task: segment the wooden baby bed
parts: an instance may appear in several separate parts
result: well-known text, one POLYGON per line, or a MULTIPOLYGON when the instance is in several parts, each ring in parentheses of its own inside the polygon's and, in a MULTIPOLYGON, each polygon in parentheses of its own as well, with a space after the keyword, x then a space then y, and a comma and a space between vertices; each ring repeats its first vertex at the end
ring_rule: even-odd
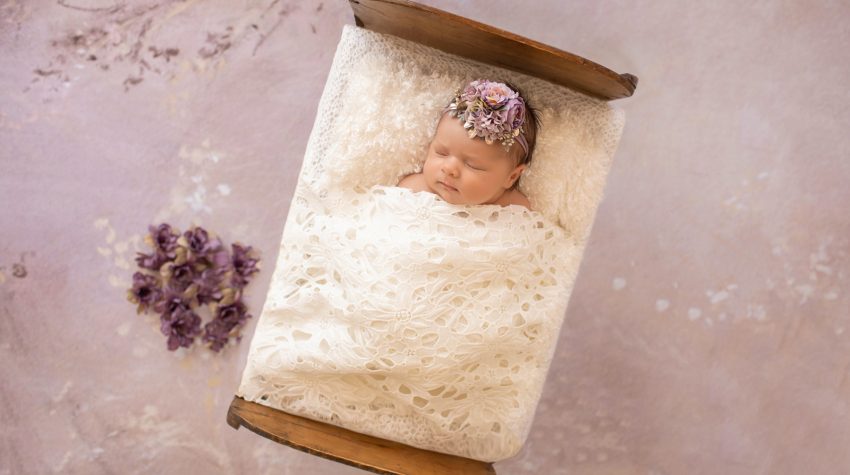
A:
MULTIPOLYGON (((630 74, 619 74, 586 59, 521 36, 434 8, 403 0, 349 0, 357 26, 381 33, 390 34, 454 54, 538 77, 606 101, 629 97, 636 89, 638 78, 630 74)), ((389 474, 457 474, 472 475, 496 473, 492 464, 451 455, 429 451, 351 431, 340 427, 283 412, 236 396, 229 407, 226 420, 235 430, 242 426, 267 438, 306 452, 376 473, 389 474)))

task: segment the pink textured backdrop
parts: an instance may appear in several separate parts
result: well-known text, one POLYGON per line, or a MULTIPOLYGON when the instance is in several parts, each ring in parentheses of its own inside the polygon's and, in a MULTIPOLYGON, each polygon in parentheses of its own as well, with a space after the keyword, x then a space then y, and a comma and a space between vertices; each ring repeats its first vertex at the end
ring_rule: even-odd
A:
MULTIPOLYGON (((626 127, 596 220, 529 442, 517 457, 495 465, 500 474, 834 474, 850 472, 850 285, 850 139, 848 31, 850 8, 846 3, 636 2, 527 2, 520 12, 513 1, 433 1, 422 2, 547 43, 641 78, 636 96, 612 103, 626 110, 626 127)), ((124 297, 147 224, 167 221, 182 229, 195 222, 260 250, 265 268, 248 287, 247 300, 255 315, 259 314, 304 149, 342 25, 354 22, 346 1, 212 1, 9 0, 0 6, 0 460, 0 473, 364 473, 227 427, 224 416, 244 365, 248 341, 214 356, 203 348, 167 353, 154 316, 137 316, 124 297)))

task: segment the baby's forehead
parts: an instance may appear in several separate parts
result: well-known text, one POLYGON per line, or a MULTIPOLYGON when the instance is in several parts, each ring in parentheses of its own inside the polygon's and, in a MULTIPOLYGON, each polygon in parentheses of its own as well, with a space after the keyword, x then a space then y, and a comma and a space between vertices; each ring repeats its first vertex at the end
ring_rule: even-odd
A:
POLYGON ((451 148, 463 155, 476 158, 497 161, 507 160, 510 161, 516 161, 516 151, 512 148, 510 152, 506 152, 502 145, 498 142, 487 144, 484 138, 478 136, 471 138, 467 135, 462 135, 454 133, 442 132, 438 129, 431 141, 435 146, 451 148))

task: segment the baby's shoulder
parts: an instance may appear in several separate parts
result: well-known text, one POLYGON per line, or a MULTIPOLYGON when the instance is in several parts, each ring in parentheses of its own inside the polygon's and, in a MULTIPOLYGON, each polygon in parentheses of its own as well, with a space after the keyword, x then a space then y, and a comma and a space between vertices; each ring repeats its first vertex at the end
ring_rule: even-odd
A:
POLYGON ((498 204, 505 206, 513 204, 522 206, 530 210, 532 209, 531 204, 527 197, 520 191, 515 189, 511 189, 502 194, 498 201, 498 204))
POLYGON ((402 178, 399 182, 397 186, 406 188, 410 189, 414 191, 427 191, 427 185, 423 173, 413 173, 415 174, 410 174, 402 178))

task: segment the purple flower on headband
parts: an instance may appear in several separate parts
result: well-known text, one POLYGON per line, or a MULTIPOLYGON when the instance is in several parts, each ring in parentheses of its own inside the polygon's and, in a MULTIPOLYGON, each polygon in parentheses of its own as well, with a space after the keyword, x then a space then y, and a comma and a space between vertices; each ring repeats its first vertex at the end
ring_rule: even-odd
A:
POLYGON ((514 99, 519 95, 510 89, 504 84, 500 83, 488 82, 484 84, 484 85, 481 95, 483 101, 492 109, 498 109, 506 105, 510 99, 514 99))
POLYGON ((484 84, 480 80, 476 80, 469 83, 464 87, 463 91, 460 95, 461 100, 465 102, 472 102, 475 98, 480 96, 483 91, 484 84))
POLYGON ((510 125, 511 128, 516 129, 520 127, 524 123, 525 117, 525 107, 523 102, 517 101, 507 107, 506 112, 506 117, 505 122, 510 125))
POLYGON ((482 137, 488 145, 500 140, 506 150, 510 150, 516 136, 520 134, 525 118, 525 103, 522 97, 505 84, 481 79, 473 81, 466 85, 462 92, 458 91, 455 98, 448 108, 451 113, 463 121, 469 137, 473 138, 477 136, 482 137))

